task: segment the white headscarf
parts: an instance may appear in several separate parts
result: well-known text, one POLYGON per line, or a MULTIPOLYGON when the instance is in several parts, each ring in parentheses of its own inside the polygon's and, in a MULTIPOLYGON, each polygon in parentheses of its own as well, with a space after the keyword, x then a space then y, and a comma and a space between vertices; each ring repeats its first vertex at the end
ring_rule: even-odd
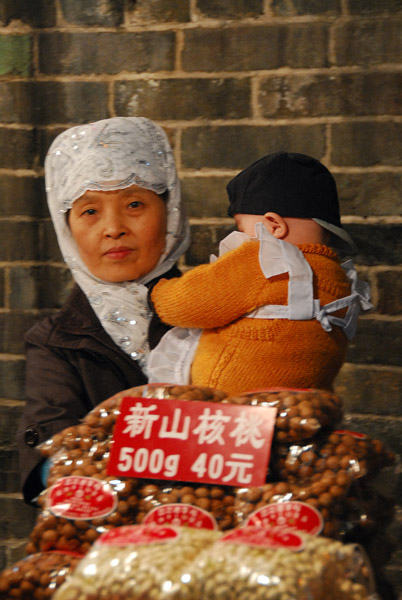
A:
POLYGON ((117 117, 67 129, 53 141, 45 161, 45 179, 49 208, 63 257, 70 269, 75 280, 87 297, 101 324, 116 344, 144 367, 149 350, 148 341, 148 327, 151 316, 147 302, 147 289, 144 284, 168 271, 188 247, 190 239, 188 222, 183 213, 180 190, 173 153, 165 132, 149 119, 138 117, 117 117), (167 191, 167 229, 165 249, 154 269, 137 280, 118 283, 106 282, 95 277, 88 269, 81 259, 67 222, 66 214, 76 200, 88 190, 101 190, 106 191, 126 188, 134 184, 159 194, 167 191))

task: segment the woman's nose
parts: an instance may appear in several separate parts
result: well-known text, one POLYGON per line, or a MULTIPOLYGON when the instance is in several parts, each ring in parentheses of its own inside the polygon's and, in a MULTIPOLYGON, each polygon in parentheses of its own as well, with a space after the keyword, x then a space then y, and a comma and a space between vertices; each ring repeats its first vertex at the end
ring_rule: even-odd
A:
POLYGON ((104 230, 105 235, 110 238, 117 239, 127 234, 127 228, 124 223, 124 220, 118 215, 110 215, 108 219, 106 219, 104 230))
POLYGON ((114 229, 108 229, 107 233, 106 231, 106 236, 115 239, 117 239, 125 235, 126 233, 127 232, 121 229, 123 228, 118 228, 114 229))

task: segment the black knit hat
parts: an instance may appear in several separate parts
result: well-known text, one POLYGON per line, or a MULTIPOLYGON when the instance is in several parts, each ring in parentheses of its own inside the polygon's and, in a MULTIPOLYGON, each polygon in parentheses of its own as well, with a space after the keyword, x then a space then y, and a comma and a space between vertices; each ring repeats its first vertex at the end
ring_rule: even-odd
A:
POLYGON ((229 196, 230 205, 228 209, 229 217, 237 213, 246 214, 263 215, 267 212, 274 212, 285 218, 311 218, 338 238, 338 246, 349 251, 356 252, 357 248, 349 235, 341 226, 338 196, 335 180, 327 168, 317 160, 307 155, 294 153, 278 152, 264 157, 250 165, 229 182, 226 188, 229 196))

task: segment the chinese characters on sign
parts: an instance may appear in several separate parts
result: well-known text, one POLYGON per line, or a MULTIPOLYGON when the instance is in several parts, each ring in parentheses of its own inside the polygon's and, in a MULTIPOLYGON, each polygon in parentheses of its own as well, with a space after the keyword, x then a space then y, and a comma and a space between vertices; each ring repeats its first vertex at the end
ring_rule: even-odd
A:
POLYGON ((212 483, 233 486, 257 486, 265 483, 276 413, 276 408, 229 405, 195 401, 163 400, 125 397, 121 405, 120 414, 115 427, 112 450, 108 468, 108 475, 212 483))

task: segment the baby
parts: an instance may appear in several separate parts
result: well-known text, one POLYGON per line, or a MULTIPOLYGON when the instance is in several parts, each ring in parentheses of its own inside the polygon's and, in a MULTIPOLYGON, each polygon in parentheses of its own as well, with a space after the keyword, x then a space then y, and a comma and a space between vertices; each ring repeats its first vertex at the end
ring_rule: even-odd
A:
POLYGON ((154 308, 162 321, 174 326, 151 354, 148 365, 150 382, 186 383, 217 388, 231 395, 257 389, 277 387, 332 389, 333 382, 343 363, 349 340, 354 336, 359 311, 371 308, 368 284, 358 282, 352 260, 341 265, 335 249, 342 249, 355 253, 357 248, 340 223, 339 204, 335 181, 328 169, 317 160, 302 154, 279 152, 262 158, 238 174, 227 186, 230 204, 228 214, 235 219, 238 231, 230 234, 220 243, 220 257, 209 264, 196 267, 179 278, 159 281, 151 295, 154 308))

